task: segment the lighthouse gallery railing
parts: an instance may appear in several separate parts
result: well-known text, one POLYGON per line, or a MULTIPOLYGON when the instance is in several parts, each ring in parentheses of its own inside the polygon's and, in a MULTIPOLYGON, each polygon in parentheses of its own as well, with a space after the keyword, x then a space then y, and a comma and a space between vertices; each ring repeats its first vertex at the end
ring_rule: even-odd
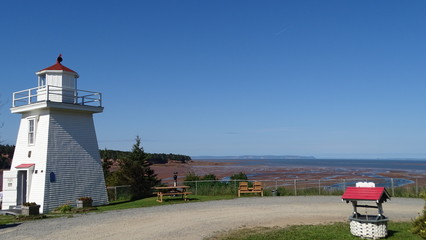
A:
POLYGON ((13 100, 12 107, 17 107, 29 104, 41 102, 46 101, 51 101, 69 103, 81 105, 93 106, 100 107, 102 106, 102 93, 98 92, 58 87, 58 86, 47 85, 43 87, 37 87, 16 92, 13 93, 13 100), (60 101, 56 100, 58 97, 62 97, 60 101), (68 98, 65 101, 63 97, 68 98))

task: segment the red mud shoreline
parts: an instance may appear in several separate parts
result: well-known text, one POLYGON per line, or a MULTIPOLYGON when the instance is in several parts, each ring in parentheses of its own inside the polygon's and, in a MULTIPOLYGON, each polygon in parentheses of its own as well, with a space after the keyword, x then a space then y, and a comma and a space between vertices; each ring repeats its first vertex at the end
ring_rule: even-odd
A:
POLYGON ((261 165, 249 166, 241 166, 234 163, 224 163, 200 161, 192 161, 188 163, 177 163, 157 164, 150 166, 165 184, 172 182, 173 172, 178 172, 178 181, 182 181, 188 173, 192 172, 200 176, 208 174, 214 174, 220 179, 228 177, 240 172, 247 174, 250 180, 269 180, 273 181, 280 180, 303 179, 315 180, 322 179, 334 180, 351 179, 368 179, 370 174, 375 173, 373 174, 387 178, 398 178, 411 180, 421 186, 426 186, 426 173, 414 173, 410 171, 398 170, 386 170, 368 169, 342 168, 320 167, 273 167, 261 165))

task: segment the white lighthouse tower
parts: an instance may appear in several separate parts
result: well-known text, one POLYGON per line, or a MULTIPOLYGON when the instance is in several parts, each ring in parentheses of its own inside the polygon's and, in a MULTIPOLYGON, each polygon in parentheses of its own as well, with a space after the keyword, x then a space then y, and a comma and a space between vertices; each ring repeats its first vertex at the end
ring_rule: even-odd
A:
POLYGON ((5 171, 3 178, 3 210, 18 208, 25 202, 34 202, 40 205, 40 212, 48 212, 63 204, 74 204, 79 197, 92 197, 94 206, 108 203, 103 172, 92 114, 103 112, 101 93, 79 90, 77 88, 77 73, 61 64, 62 58, 60 54, 55 64, 37 72, 38 80, 38 86, 33 88, 13 93, 13 104, 10 112, 22 115, 12 165, 10 171, 5 171))

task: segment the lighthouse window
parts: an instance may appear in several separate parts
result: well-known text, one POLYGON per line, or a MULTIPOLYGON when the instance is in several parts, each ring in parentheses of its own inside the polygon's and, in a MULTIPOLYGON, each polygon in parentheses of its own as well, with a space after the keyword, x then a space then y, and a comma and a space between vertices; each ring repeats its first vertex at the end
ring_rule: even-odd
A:
POLYGON ((46 75, 41 75, 39 78, 39 87, 43 88, 44 87, 46 86, 46 75))
POLYGON ((35 119, 29 119, 29 123, 28 136, 28 144, 32 145, 33 143, 34 145, 35 135, 35 119))

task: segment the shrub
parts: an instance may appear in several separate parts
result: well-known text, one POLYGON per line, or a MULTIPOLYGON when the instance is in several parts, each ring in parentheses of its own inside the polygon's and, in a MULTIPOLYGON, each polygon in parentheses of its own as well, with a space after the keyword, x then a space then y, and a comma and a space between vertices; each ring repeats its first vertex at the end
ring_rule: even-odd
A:
POLYGON ((72 211, 73 207, 67 204, 63 204, 65 205, 62 205, 55 209, 55 211, 63 213, 67 213, 72 211))
POLYGON ((26 202, 22 205, 27 207, 31 206, 35 206, 38 205, 34 202, 26 202))
POLYGON ((88 203, 92 203, 93 201, 91 197, 81 197, 77 199, 80 201, 82 201, 88 203))
MULTIPOLYGON (((426 206, 425 204, 422 215, 420 215, 415 219, 413 220, 413 224, 412 233, 416 234, 424 239, 426 239, 426 206)), ((422 193, 421 195, 426 201, 426 193, 422 193)))
POLYGON ((192 172, 188 172, 185 177, 184 181, 196 181, 200 180, 200 176, 196 175, 195 172, 191 171, 192 172))
POLYGON ((213 174, 206 174, 208 175, 204 175, 202 178, 202 180, 214 180, 214 181, 218 180, 216 176, 213 174))
POLYGON ((246 174, 242 172, 235 174, 234 174, 229 178, 232 180, 248 180, 248 178, 246 174))

